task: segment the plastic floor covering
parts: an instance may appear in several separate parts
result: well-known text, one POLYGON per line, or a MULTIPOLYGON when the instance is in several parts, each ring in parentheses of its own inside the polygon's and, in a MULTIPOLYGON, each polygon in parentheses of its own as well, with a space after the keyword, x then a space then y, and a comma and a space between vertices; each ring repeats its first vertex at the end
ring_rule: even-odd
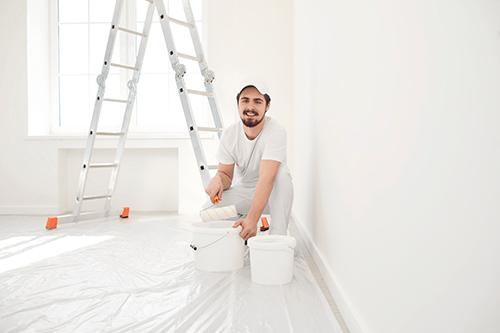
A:
POLYGON ((191 224, 198 221, 194 218, 175 215, 142 215, 123 220, 112 218, 59 225, 57 229, 45 230, 46 218, 7 216, 0 217, 0 332, 244 332, 342 332, 300 249, 295 252, 293 281, 287 285, 267 286, 252 283, 248 254, 243 268, 237 271, 217 273, 200 271, 194 267, 194 252, 189 245, 192 240, 191 224))

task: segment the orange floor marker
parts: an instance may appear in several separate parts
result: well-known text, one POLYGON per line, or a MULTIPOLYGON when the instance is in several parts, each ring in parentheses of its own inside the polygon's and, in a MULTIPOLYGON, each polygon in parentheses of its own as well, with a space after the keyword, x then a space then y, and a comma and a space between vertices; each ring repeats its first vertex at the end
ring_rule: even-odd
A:
POLYGON ((265 231, 269 229, 269 224, 266 217, 262 217, 261 220, 263 225, 260 229, 261 231, 265 231))
POLYGON ((123 212, 121 216, 120 214, 120 218, 128 218, 129 216, 129 207, 123 207, 123 212))
POLYGON ((56 217, 49 217, 47 221, 46 228, 47 229, 52 229, 57 228, 57 222, 58 218, 56 217))

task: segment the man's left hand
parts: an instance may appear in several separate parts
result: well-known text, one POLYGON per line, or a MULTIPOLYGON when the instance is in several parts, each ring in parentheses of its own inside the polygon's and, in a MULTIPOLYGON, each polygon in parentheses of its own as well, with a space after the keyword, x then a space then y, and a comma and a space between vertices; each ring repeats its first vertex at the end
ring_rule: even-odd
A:
POLYGON ((239 233, 240 237, 244 239, 245 241, 249 239, 250 238, 255 236, 257 232, 257 221, 253 221, 247 218, 245 219, 241 219, 236 222, 233 226, 233 228, 237 228, 238 226, 242 226, 242 231, 239 233))

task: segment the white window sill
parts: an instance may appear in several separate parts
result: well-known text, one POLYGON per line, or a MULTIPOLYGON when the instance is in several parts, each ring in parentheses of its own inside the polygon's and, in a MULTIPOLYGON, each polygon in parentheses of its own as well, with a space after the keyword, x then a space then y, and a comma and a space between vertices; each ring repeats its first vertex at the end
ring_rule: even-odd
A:
MULTIPOLYGON (((127 141, 130 140, 183 140, 190 139, 189 135, 187 131, 184 133, 129 133, 127 136, 127 141)), ((87 140, 88 135, 84 134, 51 134, 49 135, 27 135, 23 138, 26 140, 87 140)), ((216 135, 208 133, 199 133, 201 139, 214 139, 216 135)), ((113 137, 103 137, 96 140, 117 140, 119 137, 113 137)))
MULTIPOLYGON (((192 150, 192 144, 188 133, 181 134, 174 133, 164 134, 166 133, 147 134, 129 133, 125 145, 126 149, 168 148, 186 150, 184 149, 192 150)), ((25 136, 24 140, 44 142, 56 149, 80 149, 85 148, 87 140, 87 136, 82 134, 78 135, 72 135, 64 134, 62 135, 51 135, 25 136)), ((99 137, 94 144, 94 149, 116 149, 118 137, 99 137)), ((204 143, 203 145, 205 152, 216 144, 214 140, 218 140, 216 135, 212 133, 200 133, 201 139, 204 143)))

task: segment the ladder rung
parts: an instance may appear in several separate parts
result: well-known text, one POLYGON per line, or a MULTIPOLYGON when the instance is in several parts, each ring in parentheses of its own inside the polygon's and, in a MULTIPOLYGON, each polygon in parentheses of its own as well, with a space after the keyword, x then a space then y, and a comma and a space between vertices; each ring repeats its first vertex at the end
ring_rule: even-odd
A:
POLYGON ((153 0, 145 0, 151 3, 153 3, 153 0))
POLYGON ((168 16, 169 21, 170 21, 179 25, 181 25, 189 28, 192 29, 194 28, 194 25, 191 24, 186 22, 182 21, 169 17, 168 16))
POLYGON ((193 90, 187 89, 187 92, 193 94, 201 95, 203 96, 212 97, 212 93, 210 93, 202 91, 193 90))
POLYGON ((177 53, 177 54, 179 57, 188 59, 193 60, 198 62, 202 62, 203 59, 198 57, 188 55, 181 53, 177 53))
POLYGON ((214 170, 218 169, 218 165, 208 165, 208 169, 210 170, 214 170))
POLYGON ((116 163, 101 163, 99 164, 91 164, 90 163, 89 168, 98 168, 115 167, 119 165, 116 163))
POLYGON ((113 196, 111 195, 98 195, 94 196, 84 196, 82 200, 91 200, 107 198, 111 198, 113 196))
POLYGON ((95 211, 91 212, 87 212, 81 213, 78 215, 72 215, 74 214, 57 216, 57 222, 58 224, 74 222, 86 220, 95 219, 99 218, 106 217, 107 213, 109 216, 109 212, 105 211, 95 211))
POLYGON ((139 69, 138 67, 129 66, 120 64, 112 63, 110 63, 110 66, 118 67, 121 68, 128 69, 136 71, 140 70, 139 69))
POLYGON ((213 132, 217 132, 222 133, 223 131, 223 129, 222 128, 208 127, 198 127, 196 128, 200 131, 213 132))
POLYGON ((118 27, 118 30, 126 32, 132 34, 144 37, 146 37, 146 34, 145 34, 135 31, 120 27, 118 27))
POLYGON ((122 132, 96 132, 96 135, 113 136, 121 136, 125 134, 122 132))
POLYGON ((115 102, 122 103, 129 103, 129 101, 128 100, 112 99, 104 98, 103 101, 115 102))

